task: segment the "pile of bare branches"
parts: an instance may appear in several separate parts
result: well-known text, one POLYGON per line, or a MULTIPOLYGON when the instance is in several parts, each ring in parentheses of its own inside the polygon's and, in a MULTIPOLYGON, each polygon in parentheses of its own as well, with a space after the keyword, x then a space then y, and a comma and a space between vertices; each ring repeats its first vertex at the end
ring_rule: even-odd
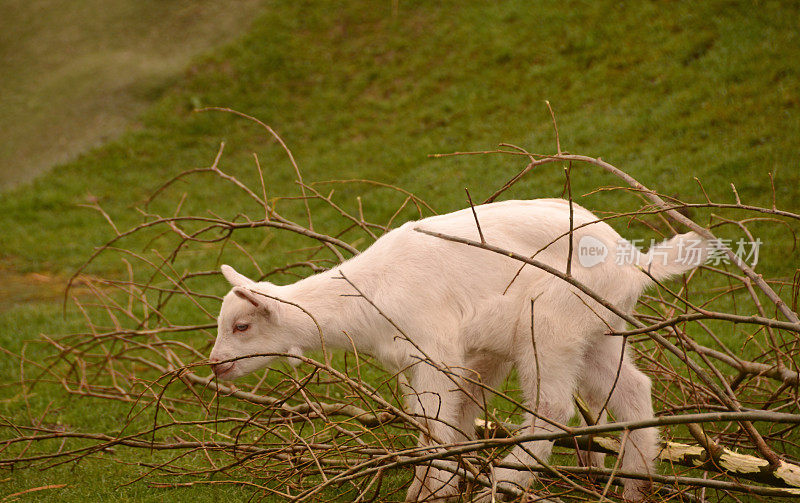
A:
MULTIPOLYGON (((427 422, 404 409, 402 377, 385 372, 370 356, 356 353, 298 357, 299 367, 279 366, 238 387, 214 380, 205 362, 215 334, 215 318, 224 284, 216 275, 220 255, 248 262, 261 278, 302 277, 325 269, 358 253, 400 220, 432 214, 434 209, 416 195, 395 186, 363 180, 306 183, 289 149, 270 127, 247 115, 284 148, 299 186, 299 197, 269 197, 257 156, 254 164, 261 184, 251 187, 218 167, 224 144, 210 167, 186 170, 152 194, 163 201, 180 179, 208 175, 239 190, 254 208, 230 218, 218 216, 226 211, 209 208, 208 215, 182 215, 183 196, 172 214, 143 211, 143 223, 120 232, 111 217, 96 206, 117 234, 72 278, 92 294, 69 297, 87 321, 85 333, 43 339, 55 350, 50 361, 30 361, 21 354, 21 387, 57 385, 92 408, 107 401, 121 402, 130 409, 125 421, 112 431, 69 431, 40 420, 27 423, 3 417, 0 462, 2 468, 47 467, 88 457, 129 462, 132 455, 143 468, 134 482, 160 487, 226 483, 250 488, 256 496, 291 501, 401 501, 416 465, 427 464, 461 475, 464 502, 478 495, 527 501, 620 500, 619 477, 652 479, 656 490, 652 501, 716 501, 800 496, 798 372, 800 333, 797 305, 800 277, 765 279, 731 246, 723 246, 718 259, 670 287, 663 285, 643 297, 629 321, 629 331, 607 335, 625 338, 635 351, 640 366, 654 379, 655 420, 594 425, 591 412, 575 397, 588 426, 560 425, 559 432, 521 431, 517 425, 525 409, 511 379, 503 389, 490 390, 476 438, 434 450, 416 447, 427 422), (552 439, 557 447, 551 464, 515 467, 538 472, 538 483, 526 489, 493 488, 490 473, 511 446, 532 439, 552 439), (663 447, 658 475, 621 472, 617 463, 618 434, 653 425, 661 427, 663 447), (359 199, 338 202, 328 188, 345 184, 377 190, 397 199, 397 209, 384 224, 368 221, 359 199), (257 243, 277 233, 275 240, 301 244, 291 254, 296 260, 262 271, 257 243), (127 266, 127 277, 104 277, 87 274, 95 258, 117 253, 127 266), (587 467, 576 453, 581 448, 610 454, 607 468, 587 467), (326 229, 314 224, 319 213, 328 215, 326 229), (141 252, 142 236, 152 240, 141 252)), ((570 180, 575 168, 601 170, 617 177, 642 203, 635 212, 602 214, 608 222, 652 221, 676 231, 694 230, 709 239, 717 239, 709 228, 731 227, 754 243, 749 224, 765 218, 792 229, 800 220, 797 213, 743 203, 732 185, 732 202, 684 202, 649 189, 622 170, 600 159, 563 152, 557 139, 554 155, 537 155, 508 144, 495 151, 447 154, 516 156, 527 165, 485 201, 493 201, 540 165, 565 167, 566 193, 572 198, 570 180), (686 216, 687 210, 737 213, 736 219, 715 217, 703 226, 686 216)), ((543 264, 503 249, 503 244, 438 236, 505 254, 538 268, 543 264)), ((612 309, 609 304, 562 271, 550 271, 612 309)))

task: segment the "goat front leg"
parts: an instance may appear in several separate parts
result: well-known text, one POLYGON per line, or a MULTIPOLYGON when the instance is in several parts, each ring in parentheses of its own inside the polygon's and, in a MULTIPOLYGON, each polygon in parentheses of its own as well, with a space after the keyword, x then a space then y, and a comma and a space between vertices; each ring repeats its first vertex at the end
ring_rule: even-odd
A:
MULTIPOLYGON (((436 452, 442 449, 440 445, 465 440, 470 433, 459 430, 459 417, 464 397, 459 376, 444 367, 437 368, 427 361, 421 361, 415 366, 409 392, 406 398, 410 407, 418 415, 418 419, 426 426, 427 432, 420 433, 419 446, 430 446, 430 452, 436 452)), ((459 494, 459 479, 453 472, 432 467, 428 464, 416 466, 413 481, 407 493, 406 501, 441 501, 459 494)), ((454 470, 458 465, 453 461, 454 470)))

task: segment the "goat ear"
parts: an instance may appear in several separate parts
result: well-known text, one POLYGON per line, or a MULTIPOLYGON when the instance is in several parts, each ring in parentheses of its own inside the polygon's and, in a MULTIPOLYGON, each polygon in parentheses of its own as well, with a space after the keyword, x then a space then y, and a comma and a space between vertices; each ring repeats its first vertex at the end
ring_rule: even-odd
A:
POLYGON ((233 287, 246 287, 251 286, 256 283, 254 281, 239 273, 232 267, 228 265, 221 265, 221 271, 223 275, 233 287))
POLYGON ((265 311, 268 315, 271 312, 269 307, 267 298, 252 291, 248 288, 240 286, 233 286, 232 292, 239 297, 246 300, 256 308, 265 311))

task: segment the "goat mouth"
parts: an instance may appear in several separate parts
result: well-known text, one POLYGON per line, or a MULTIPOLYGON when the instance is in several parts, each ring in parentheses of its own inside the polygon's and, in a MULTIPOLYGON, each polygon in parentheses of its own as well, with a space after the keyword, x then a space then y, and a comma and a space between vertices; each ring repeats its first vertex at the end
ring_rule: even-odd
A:
POLYGON ((213 365, 212 369, 214 373, 217 378, 223 378, 227 374, 231 372, 235 366, 235 362, 228 362, 226 363, 222 363, 213 365))

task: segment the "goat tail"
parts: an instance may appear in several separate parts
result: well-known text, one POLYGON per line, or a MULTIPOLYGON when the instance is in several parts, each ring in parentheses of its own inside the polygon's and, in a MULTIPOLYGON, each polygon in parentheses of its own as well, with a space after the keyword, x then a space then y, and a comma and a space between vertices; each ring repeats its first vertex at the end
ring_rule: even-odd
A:
POLYGON ((646 253, 641 256, 640 266, 656 280, 660 281, 692 270, 705 263, 715 248, 712 242, 704 238, 695 232, 683 233, 662 242, 654 245, 646 253))

